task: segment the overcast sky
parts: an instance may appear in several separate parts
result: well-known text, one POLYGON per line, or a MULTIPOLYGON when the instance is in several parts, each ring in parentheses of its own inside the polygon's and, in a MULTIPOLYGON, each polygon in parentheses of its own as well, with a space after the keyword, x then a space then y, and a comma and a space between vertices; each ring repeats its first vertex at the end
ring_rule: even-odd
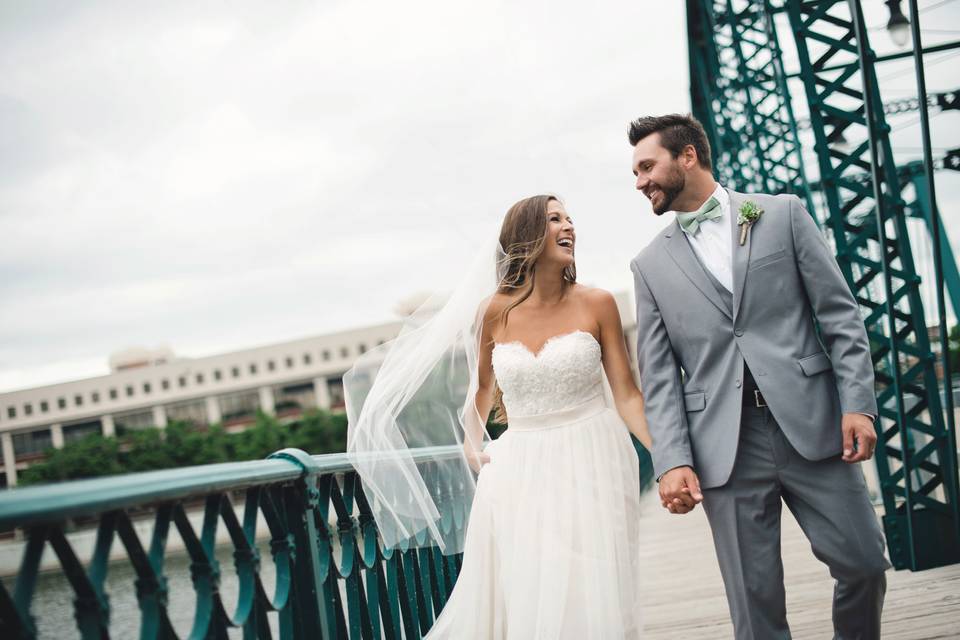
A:
MULTIPOLYGON (((0 387, 1 391, 107 373, 109 353, 131 346, 170 346, 180 356, 199 356, 391 320, 396 302, 418 291, 448 287, 455 275, 442 268, 479 243, 478 234, 521 196, 553 192, 564 198, 577 226, 579 280, 616 291, 631 288, 628 262, 664 224, 633 188, 625 126, 634 116, 689 110, 685 20, 682 2, 485 2, 351 0, 347 2, 91 2, 8 2, 0 6, 0 387)), ((933 121, 944 147, 960 146, 956 115, 947 114, 933 121)), ((955 61, 931 68, 931 90, 956 88, 955 61)), ((960 29, 958 2, 931 9, 941 30, 960 29)), ((892 95, 910 91, 912 75, 890 80, 892 95)), ((885 9, 867 13, 871 24, 884 22, 885 9)), ((953 177, 946 177, 943 192, 960 194, 953 177)))

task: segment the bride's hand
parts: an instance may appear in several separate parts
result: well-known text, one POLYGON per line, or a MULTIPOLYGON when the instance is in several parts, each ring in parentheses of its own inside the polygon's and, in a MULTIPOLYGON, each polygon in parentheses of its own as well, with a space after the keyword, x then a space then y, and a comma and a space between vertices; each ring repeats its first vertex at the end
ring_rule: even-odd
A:
POLYGON ((490 455, 482 451, 477 451, 469 446, 464 446, 464 453, 470 466, 475 473, 479 473, 483 465, 484 465, 490 462, 490 455))

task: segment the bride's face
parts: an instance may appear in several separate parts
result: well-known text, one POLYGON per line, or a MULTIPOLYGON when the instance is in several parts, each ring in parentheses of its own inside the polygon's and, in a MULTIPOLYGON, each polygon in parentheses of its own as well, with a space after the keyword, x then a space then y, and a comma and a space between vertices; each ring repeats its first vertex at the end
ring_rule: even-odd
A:
POLYGON ((547 226, 544 250, 538 261, 547 261, 557 264, 561 267, 565 267, 574 263, 574 254, 576 238, 572 220, 561 203, 552 199, 548 204, 547 213, 547 226))

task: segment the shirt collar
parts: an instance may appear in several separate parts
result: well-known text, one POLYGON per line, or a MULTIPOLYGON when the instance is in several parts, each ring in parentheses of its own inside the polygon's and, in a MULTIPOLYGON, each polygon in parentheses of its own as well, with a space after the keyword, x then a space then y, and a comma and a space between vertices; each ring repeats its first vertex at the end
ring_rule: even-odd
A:
MULTIPOLYGON (((726 217, 730 209, 730 199, 729 194, 725 188, 717 182, 715 189, 711 194, 704 202, 711 197, 715 197, 720 204, 723 217, 726 217)), ((669 212, 675 216, 678 212, 674 210, 669 212)))
POLYGON ((715 196, 720 203, 723 212, 726 216, 730 210, 730 199, 729 192, 721 185, 718 183, 712 195, 714 198, 715 196))

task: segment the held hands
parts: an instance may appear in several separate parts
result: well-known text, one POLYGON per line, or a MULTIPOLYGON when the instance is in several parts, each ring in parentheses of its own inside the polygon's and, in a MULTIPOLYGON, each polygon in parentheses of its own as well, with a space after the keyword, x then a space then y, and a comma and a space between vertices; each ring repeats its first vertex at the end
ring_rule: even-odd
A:
POLYGON ((843 452, 842 461, 849 463, 855 463, 868 460, 872 457, 876 444, 877 438, 872 419, 865 415, 857 413, 850 413, 842 415, 843 452))
POLYGON ((684 514, 693 510, 697 504, 703 500, 698 477, 690 466, 681 466, 668 471, 660 477, 659 489, 662 505, 672 513, 677 514, 684 514))

